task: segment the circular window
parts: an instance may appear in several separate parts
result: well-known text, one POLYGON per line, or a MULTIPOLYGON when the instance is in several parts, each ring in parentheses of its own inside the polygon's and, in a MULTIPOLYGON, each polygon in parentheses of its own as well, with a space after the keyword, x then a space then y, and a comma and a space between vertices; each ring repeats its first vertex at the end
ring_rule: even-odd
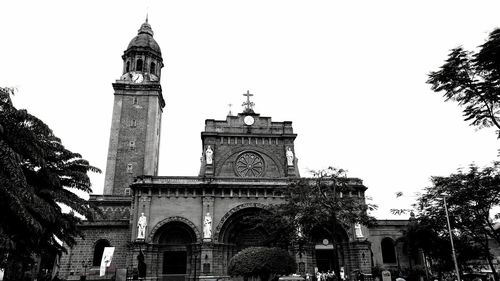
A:
POLYGON ((245 152, 238 157, 235 164, 235 169, 238 176, 243 177, 259 177, 263 175, 264 169, 264 162, 262 158, 255 153, 251 152, 245 152))

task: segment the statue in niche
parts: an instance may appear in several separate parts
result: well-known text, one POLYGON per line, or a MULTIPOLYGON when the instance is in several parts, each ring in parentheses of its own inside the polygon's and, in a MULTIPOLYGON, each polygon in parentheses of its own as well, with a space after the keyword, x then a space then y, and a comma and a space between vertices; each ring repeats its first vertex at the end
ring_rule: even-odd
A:
POLYGON ((212 234, 212 220, 211 216, 209 212, 207 212, 204 218, 203 231, 203 238, 211 238, 212 234))
POLYGON ((137 239, 145 239, 145 232, 147 224, 147 220, 145 215, 143 214, 145 213, 141 213, 141 215, 138 220, 138 230, 137 239))
POLYGON ((289 166, 293 166, 294 154, 291 149, 290 147, 287 147, 286 155, 287 161, 287 165, 289 166))
POLYGON ((355 223, 355 234, 356 238, 362 238, 364 237, 362 232, 361 225, 359 223, 355 223))
POLYGON ((212 164, 213 162, 213 150, 212 150, 210 145, 209 144, 205 152, 206 162, 206 164, 212 164))

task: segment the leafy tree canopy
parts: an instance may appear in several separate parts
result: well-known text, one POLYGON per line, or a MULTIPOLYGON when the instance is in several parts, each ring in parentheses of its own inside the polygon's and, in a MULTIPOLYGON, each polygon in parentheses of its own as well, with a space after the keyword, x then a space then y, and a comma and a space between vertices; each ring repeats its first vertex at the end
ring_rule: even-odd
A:
POLYGON ((489 36, 488 40, 484 44, 480 46, 477 52, 464 50, 462 47, 452 49, 445 63, 441 66, 439 70, 429 74, 429 78, 427 82, 432 85, 432 90, 438 92, 442 92, 447 101, 456 101, 459 105, 464 107, 463 112, 465 121, 469 121, 471 125, 481 128, 488 127, 496 127, 499 139, 500 137, 500 58, 500 29, 495 29, 489 36))
MULTIPOLYGON (((14 89, 6 88, 0 88, 0 203, 0 257, 6 257, 9 253, 9 259, 13 260, 17 257, 29 257, 33 254, 38 254, 42 252, 59 252, 63 250, 57 239, 69 246, 75 245, 75 237, 80 234, 77 225, 80 220, 73 212, 67 213, 62 212, 61 203, 89 219, 92 218, 93 209, 87 201, 74 194, 70 189, 76 189, 87 193, 91 193, 91 184, 86 172, 101 172, 98 168, 91 166, 80 154, 69 151, 53 133, 51 129, 42 121, 24 110, 19 110, 14 107, 11 98, 14 89)), ((3 264, 7 261, 2 259, 3 264)))
POLYGON ((493 239, 500 244, 500 236, 492 219, 499 216, 494 211, 494 207, 499 206, 500 202, 500 163, 494 163, 492 167, 480 168, 473 164, 466 169, 462 169, 446 177, 432 177, 432 185, 426 188, 419 198, 417 204, 419 212, 415 220, 410 225, 406 234, 406 238, 414 248, 422 248, 427 255, 438 261, 443 270, 451 268, 451 252, 444 203, 444 198, 446 198, 450 222, 459 262, 463 264, 470 260, 486 258, 491 262, 491 257, 488 240, 493 239))
MULTIPOLYGON (((375 223, 375 218, 369 215, 368 211, 376 209, 375 205, 366 203, 364 195, 365 188, 358 179, 348 178, 345 170, 331 167, 325 170, 313 171, 313 178, 301 178, 293 182, 284 191, 284 203, 270 206, 267 210, 252 218, 249 223, 257 228, 265 229, 269 235, 270 243, 284 248, 289 245, 294 244, 302 245, 306 241, 311 240, 314 233, 319 230, 327 234, 332 242, 340 241, 341 237, 345 234, 344 230, 350 231, 354 223, 370 225, 375 223)), ((335 268, 336 273, 340 274, 339 268, 335 268)))
POLYGON ((241 251, 231 259, 228 268, 228 273, 232 276, 241 276, 246 277, 259 276, 262 281, 267 281, 271 275, 287 275, 293 273, 297 270, 297 265, 294 258, 286 251, 278 248, 258 247, 250 247, 241 251))
POLYGON ((309 238, 315 229, 321 228, 326 232, 333 236, 336 231, 330 226, 335 225, 347 230, 355 223, 360 223, 366 225, 371 225, 375 223, 376 219, 367 213, 377 208, 376 204, 367 204, 363 195, 366 189, 359 180, 347 177, 345 170, 331 167, 325 170, 313 171, 313 178, 301 178, 293 182, 284 191, 284 203, 270 206, 268 210, 258 215, 251 224, 262 227, 268 231, 275 241, 288 244, 309 238))

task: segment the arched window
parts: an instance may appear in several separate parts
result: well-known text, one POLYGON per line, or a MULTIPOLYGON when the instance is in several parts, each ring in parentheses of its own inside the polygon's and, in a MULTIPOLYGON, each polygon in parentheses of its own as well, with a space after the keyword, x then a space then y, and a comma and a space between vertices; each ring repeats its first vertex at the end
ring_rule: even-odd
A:
POLYGON ((382 255, 383 263, 396 263, 396 257, 395 253, 394 240, 388 237, 382 239, 381 243, 382 255))
POLYGON ((93 266, 100 266, 102 257, 104 250, 105 247, 110 247, 110 245, 109 241, 102 239, 97 241, 94 247, 93 266))
POLYGON ((139 58, 136 62, 136 71, 142 71, 143 69, 143 61, 140 59, 139 58))
POLYGON ((150 73, 155 74, 156 74, 155 71, 156 71, 155 67, 156 69, 156 66, 154 62, 151 62, 150 67, 150 73))
POLYGON ((126 63, 126 71, 124 72, 128 73, 130 70, 130 63, 128 60, 126 63))

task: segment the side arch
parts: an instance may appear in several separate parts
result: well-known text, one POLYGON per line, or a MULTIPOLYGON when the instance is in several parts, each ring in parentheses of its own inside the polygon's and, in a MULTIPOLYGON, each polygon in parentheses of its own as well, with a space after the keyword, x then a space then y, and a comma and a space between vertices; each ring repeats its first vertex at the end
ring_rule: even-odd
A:
POLYGON ((93 253, 92 266, 98 266, 101 264, 101 260, 103 255, 104 249, 106 247, 111 247, 111 244, 109 240, 105 239, 100 239, 96 241, 93 246, 93 253))
POLYGON ((266 207, 267 206, 261 203, 243 203, 229 210, 221 219, 214 231, 213 237, 217 239, 218 242, 222 242, 221 232, 226 223, 231 216, 237 212, 242 210, 245 209, 252 208, 265 209, 266 207))
POLYGON ((189 220, 183 217, 177 216, 172 216, 174 217, 169 217, 157 223, 151 230, 148 237, 147 242, 153 242, 153 240, 158 230, 163 226, 168 223, 173 222, 181 222, 185 224, 190 227, 193 232, 195 233, 197 241, 201 241, 201 234, 200 230, 196 227, 196 225, 189 220))
POLYGON ((396 255, 396 241, 395 241, 390 237, 386 237, 381 240, 381 249, 382 259, 383 263, 395 263, 397 262, 396 255))

